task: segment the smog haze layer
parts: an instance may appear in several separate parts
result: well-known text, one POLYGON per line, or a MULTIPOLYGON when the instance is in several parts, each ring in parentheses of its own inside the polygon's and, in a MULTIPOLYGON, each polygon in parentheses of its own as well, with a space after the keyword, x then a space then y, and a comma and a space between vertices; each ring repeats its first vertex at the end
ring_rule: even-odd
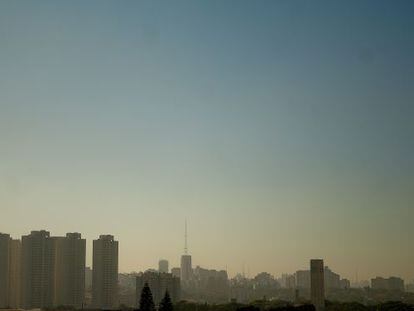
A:
POLYGON ((357 270, 360 278, 394 275, 413 280, 414 192, 414 91, 414 25, 412 1, 317 1, 192 1, 72 1, 0 2, 0 231, 9 233, 16 239, 32 230, 47 229, 55 236, 78 230, 88 241, 87 264, 91 264, 92 240, 103 234, 113 234, 120 243, 120 271, 138 271, 156 267, 159 258, 168 258, 171 266, 178 266, 184 245, 184 218, 188 220, 189 248, 195 265, 228 270, 231 276, 245 268, 252 275, 265 270, 276 275, 308 267, 309 258, 324 258, 326 264, 352 281, 357 270))

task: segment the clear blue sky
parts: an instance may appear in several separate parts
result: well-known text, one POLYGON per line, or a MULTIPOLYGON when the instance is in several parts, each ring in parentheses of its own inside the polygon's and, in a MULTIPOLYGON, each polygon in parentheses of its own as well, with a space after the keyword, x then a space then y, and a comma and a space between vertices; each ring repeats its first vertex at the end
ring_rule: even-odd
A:
POLYGON ((252 274, 262 271, 278 274, 306 267, 311 257, 323 257, 332 269, 352 279, 357 269, 361 279, 379 275, 395 275, 414 279, 412 239, 414 235, 414 1, 184 1, 0 1, 0 230, 17 237, 34 229, 46 228, 58 236, 68 231, 81 231, 88 240, 89 264, 91 240, 103 233, 113 233, 121 243, 120 271, 140 270, 155 266, 159 257, 166 257, 175 266, 183 249, 184 217, 189 220, 190 248, 194 263, 216 268, 228 267, 231 274, 241 270, 244 262, 252 274))

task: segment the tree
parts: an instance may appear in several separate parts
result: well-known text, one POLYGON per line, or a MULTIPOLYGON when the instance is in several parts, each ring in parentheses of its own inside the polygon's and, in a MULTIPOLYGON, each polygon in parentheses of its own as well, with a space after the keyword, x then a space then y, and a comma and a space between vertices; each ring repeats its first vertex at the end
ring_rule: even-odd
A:
POLYGON ((141 292, 140 302, 139 303, 140 307, 140 311, 155 311, 155 307, 151 291, 148 285, 148 283, 145 283, 143 288, 141 292))
POLYGON ((173 306, 168 290, 167 290, 163 299, 161 300, 159 308, 159 311, 173 311, 173 306))

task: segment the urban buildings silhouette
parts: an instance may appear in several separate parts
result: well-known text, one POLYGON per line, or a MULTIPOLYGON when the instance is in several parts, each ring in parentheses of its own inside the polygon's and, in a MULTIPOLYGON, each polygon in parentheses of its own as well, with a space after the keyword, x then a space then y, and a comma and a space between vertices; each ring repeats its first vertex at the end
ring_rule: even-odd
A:
POLYGON ((33 231, 28 235, 22 237, 21 263, 21 294, 20 305, 15 300, 15 304, 25 308, 36 308, 60 305, 70 305, 76 307, 81 307, 84 301, 85 271, 86 240, 81 238, 80 233, 69 233, 64 237, 51 237, 48 231, 40 230, 42 231, 33 231))
POLYGON ((371 280, 371 285, 372 289, 384 290, 399 291, 404 291, 405 285, 404 287, 404 282, 405 281, 400 278, 394 277, 387 278, 377 277, 371 280))
MULTIPOLYGON (((80 233, 68 233, 64 236, 52 236, 45 229, 22 236, 21 241, 12 239, 9 234, 0 234, 0 308, 10 307, 27 309, 63 306, 78 308, 115 309, 121 305, 137 307, 140 291, 146 282, 150 286, 156 306, 168 290, 174 304, 182 299, 215 304, 233 301, 244 303, 262 299, 280 299, 300 304, 311 301, 318 310, 324 310, 325 299, 331 297, 349 299, 357 294, 372 300, 373 294, 390 293, 387 297, 397 300, 405 292, 404 280, 396 277, 383 278, 377 277, 371 280, 371 292, 360 289, 351 289, 350 281, 341 277, 324 264, 323 259, 311 259, 309 270, 298 270, 292 274, 283 274, 280 278, 276 278, 269 273, 263 271, 250 279, 241 273, 230 279, 226 270, 207 269, 200 266, 192 267, 192 257, 188 253, 187 241, 185 241, 184 253, 181 257, 181 267, 173 267, 170 272, 166 258, 159 260, 157 269, 136 273, 118 273, 119 242, 111 235, 101 235, 93 241, 92 268, 85 267, 86 247, 86 240, 82 238, 80 233)), ((185 240, 187 240, 187 230, 185 230, 185 240)))

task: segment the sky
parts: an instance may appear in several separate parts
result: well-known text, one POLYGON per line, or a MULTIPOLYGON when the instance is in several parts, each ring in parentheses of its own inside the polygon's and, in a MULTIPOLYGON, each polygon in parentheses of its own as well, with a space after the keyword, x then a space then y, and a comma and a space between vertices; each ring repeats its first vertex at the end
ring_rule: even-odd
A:
POLYGON ((87 239, 87 264, 91 266, 92 240, 103 234, 113 234, 120 243, 120 272, 139 271, 157 267, 159 258, 169 259, 170 267, 177 266, 184 247, 184 221, 188 222, 188 244, 194 265, 227 270, 231 276, 243 270, 251 276, 263 271, 278 275, 308 268, 310 258, 323 258, 330 268, 351 280, 393 275, 414 280, 414 121, 414 1, 214 1, 76 1, 0 1, 0 230, 17 238, 33 230, 48 229, 53 236, 78 231, 87 239))

